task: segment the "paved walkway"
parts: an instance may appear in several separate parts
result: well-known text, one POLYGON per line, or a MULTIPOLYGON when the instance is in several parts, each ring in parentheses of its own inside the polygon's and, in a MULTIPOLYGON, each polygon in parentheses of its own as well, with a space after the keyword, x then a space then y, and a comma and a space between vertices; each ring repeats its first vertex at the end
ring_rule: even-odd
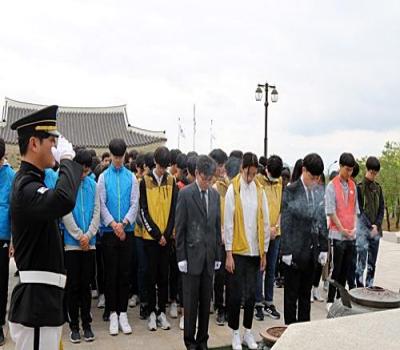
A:
MULTIPOLYGON (((103 322, 101 317, 102 313, 95 306, 95 300, 93 303, 93 314, 94 318, 93 329, 96 335, 96 340, 92 343, 71 344, 68 340, 68 327, 64 325, 64 332, 63 341, 65 350, 86 350, 90 349, 105 350, 116 349, 120 350, 135 349, 164 349, 169 350, 184 349, 183 340, 183 332, 179 330, 178 324, 178 320, 170 320, 172 325, 172 329, 168 331, 159 330, 155 332, 148 331, 146 327, 147 323, 139 319, 138 314, 138 308, 128 309, 128 315, 130 322, 133 327, 133 335, 127 335, 120 334, 115 337, 111 337, 108 333, 108 323, 103 322)), ((378 256, 378 260, 375 284, 398 292, 400 286, 399 270, 400 268, 400 245, 393 242, 389 233, 381 243, 380 251, 378 256)), ((210 315, 210 335, 209 346, 214 347, 223 346, 229 344, 231 339, 231 334, 229 329, 226 325, 222 327, 215 324, 215 315, 210 315)), ((274 325, 282 325, 284 320, 274 320, 267 318, 262 322, 254 320, 253 327, 254 333, 259 340, 259 332, 264 329, 274 325)), ((325 303, 313 302, 311 320, 316 320, 326 318, 325 303)), ((283 311, 283 289, 275 289, 275 303, 279 311, 283 311)), ((0 350, 10 350, 15 348, 7 334, 7 342, 5 346, 0 348, 0 350)), ((13 273, 15 270, 15 266, 12 262, 11 267, 12 273, 10 279, 10 285, 15 285, 15 280, 13 273)), ((6 328, 6 335, 9 330, 6 328)))

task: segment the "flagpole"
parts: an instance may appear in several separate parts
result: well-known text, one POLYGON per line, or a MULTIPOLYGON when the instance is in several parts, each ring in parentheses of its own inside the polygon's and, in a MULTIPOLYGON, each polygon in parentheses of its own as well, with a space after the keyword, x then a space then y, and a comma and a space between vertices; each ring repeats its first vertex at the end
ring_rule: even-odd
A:
POLYGON ((211 118, 210 129, 210 150, 211 152, 213 148, 212 141, 213 137, 212 130, 213 125, 213 121, 211 118))
POLYGON ((181 128, 180 117, 178 117, 178 149, 180 149, 180 140, 181 128))
POLYGON ((196 121, 195 112, 196 114, 195 107, 195 103, 193 106, 193 151, 195 151, 195 150, 196 142, 195 144, 196 136, 196 121))

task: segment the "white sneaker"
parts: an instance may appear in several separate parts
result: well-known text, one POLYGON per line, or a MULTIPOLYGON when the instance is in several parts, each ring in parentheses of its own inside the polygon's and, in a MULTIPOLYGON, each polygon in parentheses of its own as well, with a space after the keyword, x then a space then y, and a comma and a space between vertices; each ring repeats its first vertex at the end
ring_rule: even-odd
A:
POLYGON ((139 301, 139 299, 137 295, 133 295, 129 300, 129 307, 132 308, 138 305, 139 301))
POLYGON ((119 326, 121 330, 124 334, 130 334, 132 333, 132 329, 130 325, 129 324, 127 314, 126 312, 121 312, 119 318, 119 326))
POLYGON ((113 336, 118 335, 119 331, 118 320, 118 316, 116 312, 114 312, 110 314, 110 315, 109 334, 113 336))
POLYGON ((180 319, 179 324, 179 328, 182 330, 184 330, 184 316, 181 316, 180 319))
POLYGON ((91 293, 92 299, 97 299, 99 295, 97 290, 92 290, 91 293))
POLYGON ((177 304, 178 303, 174 302, 170 304, 169 310, 169 314, 171 318, 176 319, 178 316, 178 311, 177 304))
POLYGON ((313 297, 316 301, 320 302, 323 302, 324 300, 324 299, 320 294, 319 288, 317 287, 313 287, 312 292, 313 297))
POLYGON ((152 312, 149 317, 148 322, 148 329, 151 331, 156 331, 157 329, 156 316, 154 312, 152 312))
POLYGON ((100 294, 97 305, 97 308, 102 309, 106 308, 105 307, 105 298, 104 294, 100 294))
POLYGON ((251 350, 255 350, 258 348, 258 344, 257 344, 251 331, 252 330, 245 329, 243 340, 243 345, 247 346, 247 348, 251 350))
POLYGON ((242 346, 241 342, 240 331, 238 330, 234 330, 232 333, 232 350, 242 350, 242 346))
POLYGON ((326 309, 328 313, 333 303, 331 303, 327 302, 326 305, 326 309))
POLYGON ((165 313, 160 313, 160 314, 157 318, 157 324, 161 329, 165 330, 169 330, 170 328, 170 324, 167 319, 165 313))

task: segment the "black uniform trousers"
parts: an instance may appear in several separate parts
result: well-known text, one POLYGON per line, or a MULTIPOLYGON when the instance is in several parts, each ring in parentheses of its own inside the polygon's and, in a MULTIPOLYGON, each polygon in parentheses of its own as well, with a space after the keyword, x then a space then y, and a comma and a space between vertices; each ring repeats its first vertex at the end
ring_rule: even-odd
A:
POLYGON ((228 288, 226 288, 228 279, 228 273, 225 269, 226 255, 225 247, 226 246, 222 245, 219 247, 221 256, 221 268, 215 272, 214 283, 214 308, 217 310, 223 310, 228 304, 228 288), (224 297, 225 294, 225 299, 224 297))
POLYGON ((104 261, 103 250, 103 246, 101 243, 101 239, 98 235, 97 237, 96 246, 96 277, 97 287, 99 295, 104 294, 104 288, 105 290, 104 283, 104 261))
POLYGON ((113 233, 104 233, 102 239, 104 263, 105 287, 106 308, 111 312, 115 312, 119 313, 127 311, 128 300, 129 296, 129 289, 132 254, 132 245, 133 233, 127 233, 124 241, 122 241, 113 233))
MULTIPOLYGON (((169 268, 169 299, 172 301, 176 301, 178 298, 178 295, 180 295, 179 280, 180 280, 179 275, 179 271, 177 263, 176 252, 175 242, 172 242, 170 251, 169 268)), ((180 301, 182 299, 180 298, 179 298, 180 301)))
MULTIPOLYGON (((333 239, 333 268, 331 278, 337 282, 344 287, 345 287, 349 271, 352 267, 353 261, 353 254, 355 247, 355 241, 351 240, 339 240, 333 239)), ((339 298, 340 294, 339 291, 330 283, 328 294, 328 302, 330 303, 334 302, 335 296, 339 298)))
POLYGON ((183 290, 184 312, 184 342, 187 348, 191 348, 202 345, 206 347, 208 338, 209 314, 212 291, 212 276, 208 273, 208 269, 205 265, 200 275, 191 275, 184 273, 182 274, 183 290), (196 333, 196 323, 198 317, 198 323, 197 336, 196 333))
POLYGON ((244 309, 243 326, 247 329, 252 329, 252 324, 254 312, 256 287, 256 279, 260 266, 260 256, 247 256, 234 254, 233 257, 235 265, 235 269, 233 274, 228 273, 228 290, 229 294, 228 305, 228 326, 234 330, 239 330, 239 319, 243 293, 244 293, 244 309))
POLYGON ((68 309, 69 323, 71 330, 79 330, 79 313, 81 316, 83 330, 88 327, 92 321, 90 310, 91 310, 91 289, 90 284, 92 279, 95 260, 95 251, 70 250, 65 252, 65 264, 67 271, 67 283, 66 287, 67 295, 67 305, 68 309))
POLYGON ((6 308, 7 304, 8 292, 9 268, 9 249, 10 241, 6 240, 0 240, 0 327, 5 325, 6 308))
POLYGON ((310 310, 311 308, 310 295, 314 278, 315 263, 310 255, 309 261, 302 269, 292 266, 285 265, 284 304, 284 312, 285 324, 290 325, 291 323, 310 321, 310 310))
POLYGON ((170 257, 170 244, 162 246, 157 242, 153 240, 144 240, 144 245, 147 258, 147 274, 146 278, 147 282, 148 304, 150 313, 154 312, 160 314, 161 312, 165 313, 168 296, 169 259, 170 257), (156 290, 159 294, 157 299, 156 290), (158 300, 158 311, 156 306, 158 300))

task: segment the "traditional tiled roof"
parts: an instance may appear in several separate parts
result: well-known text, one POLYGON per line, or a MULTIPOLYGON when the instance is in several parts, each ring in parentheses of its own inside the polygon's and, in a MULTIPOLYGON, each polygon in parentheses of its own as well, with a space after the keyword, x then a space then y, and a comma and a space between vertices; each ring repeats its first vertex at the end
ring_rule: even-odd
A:
MULTIPOLYGON (((124 139, 128 147, 137 147, 166 142, 165 131, 151 131, 134 127, 129 124, 127 116, 126 105, 121 106, 105 107, 60 107, 57 124, 59 130, 73 145, 100 148, 104 148, 108 147, 109 141, 114 138, 120 138, 124 139)), ((17 144, 17 132, 10 130, 10 125, 15 121, 30 113, 45 107, 44 105, 21 102, 6 98, 2 118, 0 121, 0 137, 4 139, 7 144, 17 144)))

